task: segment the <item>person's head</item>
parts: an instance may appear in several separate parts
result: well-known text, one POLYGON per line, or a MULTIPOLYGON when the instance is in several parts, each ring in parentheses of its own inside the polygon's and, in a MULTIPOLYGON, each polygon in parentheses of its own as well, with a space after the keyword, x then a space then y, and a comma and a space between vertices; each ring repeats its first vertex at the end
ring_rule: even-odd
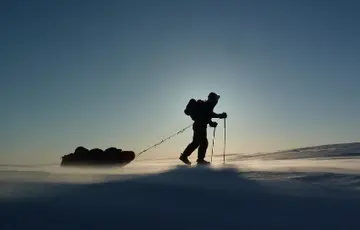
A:
POLYGON ((209 92, 208 99, 207 101, 214 106, 217 104, 220 97, 221 96, 213 92, 211 92, 210 94, 209 92))

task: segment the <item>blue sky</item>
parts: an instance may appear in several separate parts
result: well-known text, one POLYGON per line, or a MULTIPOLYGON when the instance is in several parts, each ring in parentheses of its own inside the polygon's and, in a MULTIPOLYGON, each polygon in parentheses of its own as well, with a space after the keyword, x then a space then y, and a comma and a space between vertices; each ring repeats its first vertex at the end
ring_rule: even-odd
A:
MULTIPOLYGON (((330 143, 358 141, 360 134, 360 92, 360 53, 359 4, 355 1, 194 1, 49 1, 39 0, 35 1, 8 1, 1 3, 0 10, 1 31, 0 42, 0 100, 1 104, 0 123, 1 131, 0 162, 7 162, 21 160, 58 160, 61 155, 71 152, 80 145, 90 148, 106 148, 112 146, 139 151, 170 135, 192 122, 184 115, 183 110, 190 97, 205 98, 211 90, 221 94, 221 100, 215 110, 228 112, 228 137, 227 148, 229 152, 247 153, 330 143)), ((192 138, 189 130, 154 150, 143 155, 148 158, 177 156, 192 138)), ((222 152, 222 121, 218 129, 216 151, 222 152)))

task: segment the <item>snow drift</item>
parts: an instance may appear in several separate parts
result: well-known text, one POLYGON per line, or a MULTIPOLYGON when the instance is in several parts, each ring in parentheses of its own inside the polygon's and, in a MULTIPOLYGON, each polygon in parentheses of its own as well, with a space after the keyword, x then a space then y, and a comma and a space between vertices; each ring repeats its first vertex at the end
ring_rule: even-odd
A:
POLYGON ((34 182, 7 184, 7 189, 24 190, 24 194, 9 198, 0 200, 0 215, 3 219, 0 223, 0 229, 23 229, 30 226, 35 229, 145 229, 149 228, 162 229, 293 229, 360 229, 360 220, 354 216, 360 211, 360 197, 356 192, 348 190, 344 191, 331 188, 312 186, 308 184, 253 180, 234 169, 189 168, 185 169, 176 168, 162 173, 137 177, 130 179, 119 179, 99 183, 81 184, 55 183, 38 183, 34 182))
MULTIPOLYGON (((348 173, 347 168, 350 163, 360 163, 355 157, 346 162, 342 159, 331 159, 342 171, 334 172, 324 167, 323 172, 306 171, 298 172, 292 168, 280 171, 275 168, 252 169, 250 161, 233 159, 228 166, 217 165, 215 157, 213 167, 188 167, 176 166, 178 160, 132 162, 127 166, 112 171, 108 170, 98 171, 90 170, 79 173, 66 168, 28 168, 8 168, 0 173, 0 230, 30 228, 38 229, 150 229, 220 229, 312 229, 316 230, 321 229, 360 229, 360 219, 356 216, 360 211, 360 171, 348 173)), ((313 167, 318 167, 329 162, 317 160, 313 167)), ((260 156, 257 161, 263 162, 260 156)))
POLYGON ((351 158, 360 157, 360 142, 356 142, 352 143, 348 143, 332 144, 316 146, 311 147, 297 148, 288 150, 284 150, 275 152, 254 154, 242 155, 235 154, 235 155, 231 155, 237 159, 254 158, 266 160, 271 159, 269 160, 300 159, 305 159, 310 158, 315 159, 315 158, 319 159, 338 158, 351 158))

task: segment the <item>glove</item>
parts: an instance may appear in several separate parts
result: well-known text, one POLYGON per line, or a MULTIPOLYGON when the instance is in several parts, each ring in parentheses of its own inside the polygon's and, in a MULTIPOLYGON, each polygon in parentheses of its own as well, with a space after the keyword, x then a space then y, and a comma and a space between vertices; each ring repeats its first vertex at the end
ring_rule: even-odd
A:
POLYGON ((223 112, 224 113, 220 114, 219 118, 222 119, 227 118, 227 113, 223 112))
POLYGON ((214 128, 217 127, 218 123, 216 122, 212 122, 208 125, 211 125, 209 126, 214 128))

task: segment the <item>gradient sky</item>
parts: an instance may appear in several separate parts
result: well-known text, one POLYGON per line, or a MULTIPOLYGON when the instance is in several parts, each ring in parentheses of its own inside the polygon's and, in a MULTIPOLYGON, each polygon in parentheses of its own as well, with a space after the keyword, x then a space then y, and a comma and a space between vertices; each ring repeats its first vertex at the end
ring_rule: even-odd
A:
MULTIPOLYGON (((59 161, 61 156, 71 152, 80 145, 90 148, 105 148, 113 146, 137 152, 172 134, 192 122, 183 112, 187 102, 192 97, 205 99, 211 90, 222 95, 215 112, 228 112, 227 127, 227 153, 249 153, 331 143, 359 141, 360 133, 360 26, 359 2, 355 1, 277 1, 234 1, 217 0, 191 1, 138 1, 48 0, 0 2, 0 74, 1 78, 0 91, 1 112, 0 117, 0 162, 35 161, 59 161)), ((175 157, 180 153, 191 139, 191 129, 160 146, 144 154, 142 158, 175 157)), ((222 153, 223 124, 221 120, 217 130, 216 153, 222 153)), ((212 133, 209 127, 209 138, 212 133)))

